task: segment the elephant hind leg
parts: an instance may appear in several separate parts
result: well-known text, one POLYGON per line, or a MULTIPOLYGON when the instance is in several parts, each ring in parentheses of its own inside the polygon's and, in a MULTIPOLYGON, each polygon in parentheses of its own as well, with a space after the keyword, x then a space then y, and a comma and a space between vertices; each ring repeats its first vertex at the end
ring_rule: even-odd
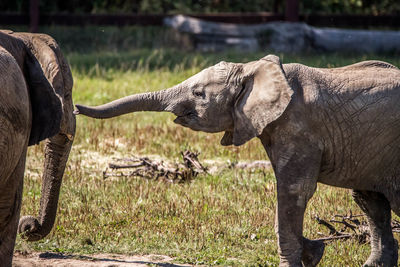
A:
POLYGON ((0 189, 0 260, 1 266, 11 266, 19 218, 21 205, 23 186, 23 179, 26 155, 26 148, 21 156, 17 165, 12 174, 8 178, 6 183, 0 189))
POLYGON ((377 192, 367 191, 353 191, 353 196, 355 201, 366 214, 370 228, 371 240, 371 253, 364 266, 397 266, 398 254, 398 248, 397 241, 394 239, 391 226, 391 210, 390 203, 383 194, 377 192))

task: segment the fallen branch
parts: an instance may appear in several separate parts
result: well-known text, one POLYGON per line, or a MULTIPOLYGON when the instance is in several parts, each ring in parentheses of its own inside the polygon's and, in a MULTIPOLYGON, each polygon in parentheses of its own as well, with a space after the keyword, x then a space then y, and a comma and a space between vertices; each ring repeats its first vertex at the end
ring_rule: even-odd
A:
MULTIPOLYGON (((317 215, 316 219, 318 223, 328 228, 329 230, 329 235, 316 240, 327 242, 339 239, 355 239, 361 244, 370 242, 370 233, 368 224, 366 218, 366 214, 357 215, 353 215, 350 211, 350 215, 335 215, 329 222, 320 218, 317 215), (340 226, 344 227, 340 230, 337 230, 337 226, 340 226), (350 229, 352 233, 344 232, 350 229)), ((391 224, 393 232, 400 232, 400 222, 396 220, 392 220, 391 224)))
POLYGON ((195 177, 200 173, 213 174, 229 169, 240 169, 252 171, 257 170, 271 170, 271 163, 265 160, 236 162, 232 163, 219 160, 205 160, 206 164, 211 167, 204 166, 199 160, 198 157, 199 153, 189 151, 181 152, 182 162, 172 163, 167 160, 155 159, 151 159, 147 157, 141 157, 123 158, 115 159, 116 162, 109 163, 108 168, 103 173, 103 178, 106 179, 109 177, 118 177, 137 176, 149 179, 157 179, 162 178, 174 182, 180 182, 193 179, 195 177))
POLYGON ((140 162, 140 163, 128 165, 120 165, 111 163, 109 164, 109 168, 114 169, 132 168, 135 168, 139 167, 144 166, 143 162, 140 162))
POLYGON ((321 238, 315 239, 315 241, 323 241, 323 242, 336 240, 341 239, 349 239, 353 237, 353 235, 351 234, 340 234, 342 235, 334 236, 323 237, 321 238))
POLYGON ((321 219, 317 216, 316 215, 316 219, 319 225, 320 224, 326 226, 330 231, 329 235, 333 235, 337 236, 341 234, 341 233, 338 232, 333 225, 322 219, 321 219))
POLYGON ((147 157, 135 157, 131 158, 117 159, 118 162, 124 162, 122 163, 110 163, 108 168, 103 173, 103 178, 105 179, 109 177, 129 177, 136 176, 148 179, 162 179, 171 182, 182 182, 191 180, 196 177, 200 173, 206 173, 207 169, 199 162, 198 157, 199 154, 188 151, 185 151, 181 153, 183 159, 183 163, 173 164, 169 164, 160 160, 152 160, 147 157), (125 169, 133 169, 128 172, 124 172, 125 169))
POLYGON ((195 153, 187 150, 188 151, 182 152, 181 152, 184 162, 187 168, 192 169, 196 169, 196 171, 203 173, 207 173, 207 168, 206 168, 199 162, 198 157, 199 153, 195 153))

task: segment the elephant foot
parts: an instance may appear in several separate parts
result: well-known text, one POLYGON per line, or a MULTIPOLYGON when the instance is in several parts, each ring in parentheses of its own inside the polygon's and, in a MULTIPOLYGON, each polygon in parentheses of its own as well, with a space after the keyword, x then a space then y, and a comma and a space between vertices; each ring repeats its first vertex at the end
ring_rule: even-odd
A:
POLYGON ((303 266, 308 267, 312 267, 317 265, 321 259, 323 255, 325 247, 325 246, 324 242, 317 240, 312 240, 304 238, 303 239, 303 245, 302 260, 303 266))
POLYGON ((388 247, 390 248, 385 248, 381 251, 375 252, 377 251, 373 251, 366 262, 364 263, 363 267, 373 267, 377 266, 390 267, 399 266, 397 265, 398 259, 398 244, 397 240, 394 240, 394 245, 390 246, 388 247))

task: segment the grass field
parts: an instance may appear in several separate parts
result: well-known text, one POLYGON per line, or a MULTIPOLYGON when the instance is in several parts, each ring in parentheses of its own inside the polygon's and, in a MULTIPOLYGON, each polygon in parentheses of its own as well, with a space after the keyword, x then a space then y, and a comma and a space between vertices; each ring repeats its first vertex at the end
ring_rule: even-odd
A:
MULTIPOLYGON (((201 175, 189 183, 173 184, 161 181, 132 177, 103 179, 103 172, 114 157, 128 157, 134 155, 157 155, 173 161, 179 160, 180 152, 187 149, 200 152, 200 161, 208 159, 225 161, 254 160, 265 160, 267 156, 259 141, 255 139, 240 147, 223 147, 218 144, 222 134, 208 134, 195 132, 173 124, 173 114, 151 112, 127 115, 109 120, 94 120, 79 116, 77 120, 77 131, 60 197, 59 209, 55 227, 49 236, 39 242, 29 243, 18 238, 16 249, 24 251, 52 251, 80 254, 106 252, 135 254, 148 253, 169 255, 184 263, 218 265, 276 266, 278 262, 276 239, 274 232, 275 190, 275 179, 272 172, 235 170, 227 169, 216 175, 201 175)), ((268 53, 241 53, 233 51, 219 54, 187 52, 171 48, 144 48, 147 43, 130 47, 128 41, 121 46, 111 46, 110 36, 118 36, 124 31, 105 27, 103 40, 100 29, 97 37, 104 46, 83 48, 90 39, 60 41, 66 46, 65 53, 71 65, 75 82, 73 94, 74 102, 84 104, 100 104, 125 95, 170 87, 204 68, 222 60, 237 62, 244 62, 257 59, 268 53), (76 48, 68 42, 77 43, 76 48)), ((318 232, 328 234, 327 229, 316 222, 315 215, 327 220, 336 214, 360 213, 348 190, 319 185, 316 193, 310 202, 305 216, 304 235, 310 238, 319 238, 318 232)), ((43 145, 30 148, 25 181, 22 215, 36 214, 39 206, 43 145)), ((360 245, 354 240, 329 242, 320 266, 360 266, 369 254, 369 245, 360 245)), ((367 59, 381 59, 400 66, 400 57, 390 56, 316 55, 293 55, 279 54, 284 63, 297 62, 316 67, 331 67, 344 65, 367 59)), ((51 28, 46 30, 57 37, 61 29, 51 28)))

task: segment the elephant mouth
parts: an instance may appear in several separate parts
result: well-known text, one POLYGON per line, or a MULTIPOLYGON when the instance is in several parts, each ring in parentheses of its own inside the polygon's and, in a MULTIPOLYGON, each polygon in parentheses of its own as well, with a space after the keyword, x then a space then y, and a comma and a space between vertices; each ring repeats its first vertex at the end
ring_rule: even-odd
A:
POLYGON ((191 111, 182 115, 178 115, 176 119, 175 118, 174 123, 187 127, 191 128, 191 126, 195 120, 196 120, 197 116, 196 112, 191 111))
POLYGON ((183 125, 184 121, 183 117, 179 116, 176 118, 175 118, 173 122, 177 124, 181 125, 185 126, 183 125))

